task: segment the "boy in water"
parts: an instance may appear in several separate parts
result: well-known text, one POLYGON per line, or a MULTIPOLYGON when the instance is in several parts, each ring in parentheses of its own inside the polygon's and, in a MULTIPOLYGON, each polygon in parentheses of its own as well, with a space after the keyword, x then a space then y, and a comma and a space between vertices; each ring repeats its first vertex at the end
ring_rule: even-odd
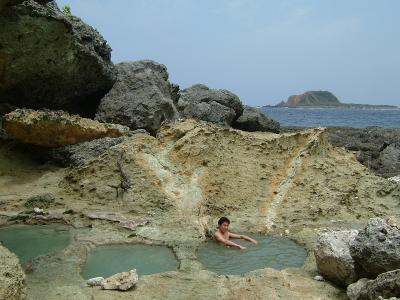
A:
POLYGON ((230 225, 230 221, 229 219, 225 217, 221 217, 218 222, 218 228, 213 237, 214 240, 228 247, 233 246, 237 247, 243 250, 247 248, 228 240, 231 238, 234 238, 246 240, 255 244, 257 244, 257 241, 245 235, 242 235, 234 234, 228 231, 229 223, 230 225))

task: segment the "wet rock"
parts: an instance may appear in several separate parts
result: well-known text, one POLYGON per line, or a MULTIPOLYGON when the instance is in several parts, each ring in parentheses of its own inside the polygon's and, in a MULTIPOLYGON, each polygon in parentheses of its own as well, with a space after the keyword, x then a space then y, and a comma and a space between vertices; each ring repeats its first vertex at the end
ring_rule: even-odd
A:
POLYGON ((103 280, 101 284, 102 289, 109 290, 116 290, 125 291, 130 289, 134 286, 135 286, 138 281, 138 274, 137 274, 135 269, 132 270, 128 272, 123 272, 115 274, 103 280))
POLYGON ((89 279, 85 282, 90 286, 101 286, 101 285, 104 280, 104 278, 102 277, 96 277, 94 278, 89 279))
POLYGON ((206 85, 198 84, 181 91, 181 95, 178 101, 178 109, 182 118, 193 118, 211 122, 226 126, 230 126, 243 112, 243 106, 238 96, 226 90, 209 89, 206 85))
POLYGON ((124 137, 120 137, 116 138, 105 137, 105 138, 96 139, 94 140, 67 146, 49 149, 46 155, 47 160, 55 161, 63 166, 77 166, 82 165, 86 162, 95 158, 106 152, 110 148, 121 143, 124 139, 124 137))
POLYGON ((120 226, 131 230, 135 230, 138 226, 142 226, 147 224, 148 222, 147 220, 140 218, 128 218, 118 213, 110 212, 92 212, 88 213, 85 213, 85 216, 91 219, 105 220, 119 223, 120 226))
POLYGON ((279 133, 280 129, 280 123, 270 118, 263 113, 255 107, 248 106, 244 106, 243 114, 233 123, 232 127, 245 131, 265 131, 279 133))
POLYGON ((176 109, 172 99, 171 85, 168 80, 168 72, 164 65, 148 60, 125 62, 116 65, 118 72, 118 78, 112 89, 107 93, 101 101, 96 114, 96 119, 105 122, 116 123, 125 125, 133 129, 145 129, 153 134, 157 131, 164 120, 172 120, 178 117, 176 109))
POLYGON ((356 236, 358 232, 357 230, 349 230, 345 231, 330 231, 321 233, 318 235, 316 247, 314 251, 318 272, 324 276, 325 278, 342 286, 346 286, 356 281, 357 280, 357 276, 354 262, 350 254, 349 244, 356 236))
POLYGON ((359 232, 355 239, 350 242, 350 253, 354 260, 360 267, 360 277, 374 278, 382 273, 400 268, 400 231, 398 227, 391 225, 386 221, 380 218, 371 218, 364 229, 359 232))
POLYGON ((120 125, 100 123, 100 122, 59 111, 38 111, 27 109, 18 109, 4 116, 3 127, 8 135, 21 142, 46 147, 59 147, 104 137, 118 137, 129 134, 129 128, 120 125))
POLYGON ((20 265, 17 257, 7 249, 0 244, 0 299, 17 300, 24 299, 25 293, 25 288, 24 283, 25 275, 20 265))
POLYGON ((111 59, 111 49, 103 38, 97 31, 74 16, 62 13, 54 1, 28 1, 14 1, 0 11, 0 42, 2 46, 0 50, 0 82, 0 102, 6 102, 19 107, 59 109, 87 116, 93 116, 101 98, 112 86, 115 81, 115 71, 111 59))
POLYGON ((347 289, 347 293, 348 297, 352 300, 372 300, 379 299, 379 297, 386 299, 393 297, 400 297, 400 270, 395 270, 380 274, 375 280, 369 280, 364 278, 353 284, 349 285, 347 289))

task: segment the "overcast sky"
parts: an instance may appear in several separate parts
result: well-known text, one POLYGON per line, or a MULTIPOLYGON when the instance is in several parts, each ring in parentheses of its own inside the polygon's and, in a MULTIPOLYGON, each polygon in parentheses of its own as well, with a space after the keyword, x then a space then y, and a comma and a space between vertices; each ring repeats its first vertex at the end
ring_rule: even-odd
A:
POLYGON ((130 60, 151 59, 166 65, 172 81, 184 88, 196 83, 204 83, 213 88, 224 88, 236 93, 244 103, 252 105, 275 104, 291 95, 310 90, 327 90, 332 92, 343 102, 383 104, 400 104, 400 0, 190 0, 56 0, 60 6, 69 5, 73 13, 98 30, 113 48, 112 59, 114 63, 130 60))

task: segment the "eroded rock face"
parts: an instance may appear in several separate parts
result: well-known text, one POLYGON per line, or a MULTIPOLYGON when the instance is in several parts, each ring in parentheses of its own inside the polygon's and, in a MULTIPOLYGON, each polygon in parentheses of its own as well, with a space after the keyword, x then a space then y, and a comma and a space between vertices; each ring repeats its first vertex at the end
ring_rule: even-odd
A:
POLYGON ((186 118, 193 118, 211 122, 226 126, 230 126, 243 112, 243 106, 238 96, 226 90, 209 89, 206 85, 198 84, 181 91, 181 95, 178 101, 178 107, 181 117, 186 118))
POLYGON ((17 300, 24 299, 25 293, 25 287, 24 283, 25 275, 20 265, 17 257, 7 249, 0 244, 0 299, 17 300))
POLYGON ((379 297, 386 299, 393 297, 400 298, 400 270, 394 270, 379 275, 375 280, 369 280, 364 278, 353 284, 349 285, 347 289, 347 293, 348 297, 352 300, 371 300, 380 299, 379 297))
POLYGON ((361 275, 364 277, 374 278, 382 273, 400 268, 400 230, 395 224, 391 225, 381 218, 371 218, 364 229, 360 231, 356 238, 350 242, 350 253, 356 263, 360 265, 361 269, 361 275))
POLYGON ((346 286, 356 281, 357 279, 354 262, 350 254, 349 245, 350 241, 354 240, 359 231, 355 230, 347 230, 345 231, 332 231, 320 233, 318 236, 317 243, 314 253, 318 270, 325 278, 342 286, 346 286))
POLYGON ((168 72, 164 65, 148 60, 131 62, 124 62, 117 65, 118 75, 117 81, 113 87, 109 92, 101 101, 96 114, 96 119, 105 122, 116 123, 125 125, 133 129, 145 129, 153 134, 157 131, 164 120, 174 120, 177 116, 177 112, 172 99, 174 96, 172 85, 168 82, 168 72))
POLYGON ((0 102, 7 103, 21 107, 39 109, 43 108, 60 109, 87 116, 93 116, 101 98, 112 86, 115 81, 115 71, 110 59, 111 55, 111 49, 99 33, 76 17, 63 14, 58 8, 55 2, 26 0, 28 1, 8 1, 0 6, 0 102))
POLYGON ((278 133, 280 130, 280 123, 268 117, 258 109, 254 107, 248 106, 244 106, 243 114, 233 123, 233 127, 241 130, 248 131, 266 131, 278 133))
POLYGON ((132 288, 138 281, 138 274, 137 274, 135 269, 132 270, 128 272, 123 272, 112 275, 112 276, 105 279, 101 282, 101 288, 105 290, 115 290, 126 291, 132 288))
POLYGON ((8 135, 21 142, 46 147, 59 147, 104 137, 119 137, 129 133, 129 128, 119 125, 102 123, 90 119, 82 118, 77 115, 73 115, 60 111, 36 111, 28 109, 18 109, 6 115, 3 121, 3 127, 8 135))

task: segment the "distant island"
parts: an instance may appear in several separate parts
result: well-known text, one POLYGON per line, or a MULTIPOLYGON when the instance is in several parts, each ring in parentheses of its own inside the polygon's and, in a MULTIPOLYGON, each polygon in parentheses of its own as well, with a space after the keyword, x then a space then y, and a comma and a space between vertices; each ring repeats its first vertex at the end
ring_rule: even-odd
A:
POLYGON ((383 109, 396 109, 399 107, 392 105, 379 105, 363 104, 345 103, 341 103, 335 95, 328 91, 308 91, 302 94, 290 96, 287 101, 283 101, 274 107, 329 107, 352 108, 360 108, 383 109))

